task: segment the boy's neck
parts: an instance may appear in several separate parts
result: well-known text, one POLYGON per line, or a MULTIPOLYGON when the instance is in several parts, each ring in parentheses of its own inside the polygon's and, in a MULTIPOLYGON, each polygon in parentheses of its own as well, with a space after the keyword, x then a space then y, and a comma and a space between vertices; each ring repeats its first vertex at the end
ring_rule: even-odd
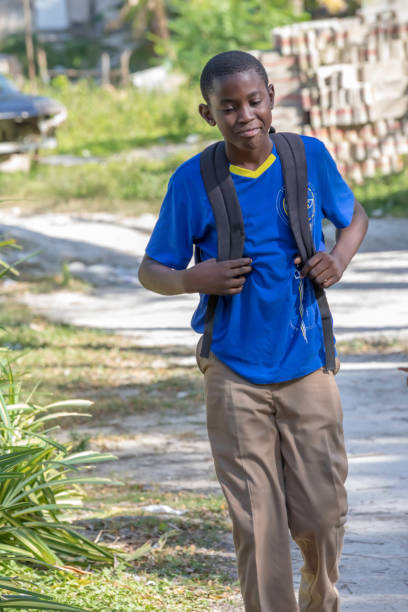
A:
POLYGON ((273 144, 268 134, 267 137, 257 146, 253 148, 243 149, 239 149, 227 141, 225 143, 227 158, 231 164, 252 170, 256 170, 269 156, 272 150, 273 144))

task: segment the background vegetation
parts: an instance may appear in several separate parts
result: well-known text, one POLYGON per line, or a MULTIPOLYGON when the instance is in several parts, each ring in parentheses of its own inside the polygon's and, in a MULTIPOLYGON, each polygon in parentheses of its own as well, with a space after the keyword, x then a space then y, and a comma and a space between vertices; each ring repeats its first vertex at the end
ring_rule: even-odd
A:
MULTIPOLYGON (((52 85, 40 88, 40 93, 59 99, 68 109, 68 120, 58 129, 58 149, 50 153, 77 156, 79 163, 74 166, 33 164, 29 173, 0 174, 0 188, 5 200, 28 211, 42 212, 59 211, 84 211, 104 211, 135 216, 146 212, 157 213, 164 195, 169 177, 180 163, 203 148, 207 142, 220 138, 216 128, 210 128, 198 114, 197 108, 201 98, 198 86, 184 86, 172 93, 140 91, 132 87, 120 88, 102 88, 90 81, 71 83, 63 76, 53 79, 52 85), (92 157, 98 158, 92 163, 92 157)), ((367 180, 362 186, 353 186, 357 197, 369 213, 407 216, 408 174, 404 171, 399 174, 367 180)))

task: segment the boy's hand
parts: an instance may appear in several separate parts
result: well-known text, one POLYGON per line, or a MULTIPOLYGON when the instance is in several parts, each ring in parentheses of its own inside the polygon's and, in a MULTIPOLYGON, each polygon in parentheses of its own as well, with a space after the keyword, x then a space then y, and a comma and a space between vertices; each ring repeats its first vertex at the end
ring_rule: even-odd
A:
POLYGON ((218 262, 214 258, 199 263, 184 271, 184 285, 186 293, 192 293, 196 292, 213 295, 233 295, 241 292, 246 279, 246 275, 252 271, 251 262, 253 261, 249 258, 242 258, 218 262))
MULTIPOLYGON (((344 268, 337 257, 324 251, 320 251, 308 260, 301 270, 301 278, 307 277, 322 287, 327 288, 331 286, 340 280, 344 271, 344 268)), ((293 262, 297 265, 302 264, 301 259, 298 255, 293 262)))

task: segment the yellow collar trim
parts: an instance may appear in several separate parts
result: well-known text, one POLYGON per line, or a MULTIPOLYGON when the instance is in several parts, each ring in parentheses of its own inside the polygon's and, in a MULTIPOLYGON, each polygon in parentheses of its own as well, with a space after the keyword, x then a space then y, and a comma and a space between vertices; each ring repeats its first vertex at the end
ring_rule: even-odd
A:
POLYGON ((257 169, 253 170, 230 164, 229 168, 230 172, 244 177, 251 178, 257 178, 269 168, 273 164, 276 159, 275 155, 271 153, 268 157, 257 169))

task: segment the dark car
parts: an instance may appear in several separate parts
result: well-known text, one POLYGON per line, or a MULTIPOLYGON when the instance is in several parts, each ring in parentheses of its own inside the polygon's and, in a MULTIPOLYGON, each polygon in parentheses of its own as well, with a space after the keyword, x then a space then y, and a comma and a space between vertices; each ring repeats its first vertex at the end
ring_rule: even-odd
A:
POLYGON ((0 156, 23 152, 35 151, 41 148, 51 148, 56 147, 55 130, 65 119, 67 115, 66 108, 59 102, 50 98, 25 94, 18 90, 16 86, 0 73, 0 156))

